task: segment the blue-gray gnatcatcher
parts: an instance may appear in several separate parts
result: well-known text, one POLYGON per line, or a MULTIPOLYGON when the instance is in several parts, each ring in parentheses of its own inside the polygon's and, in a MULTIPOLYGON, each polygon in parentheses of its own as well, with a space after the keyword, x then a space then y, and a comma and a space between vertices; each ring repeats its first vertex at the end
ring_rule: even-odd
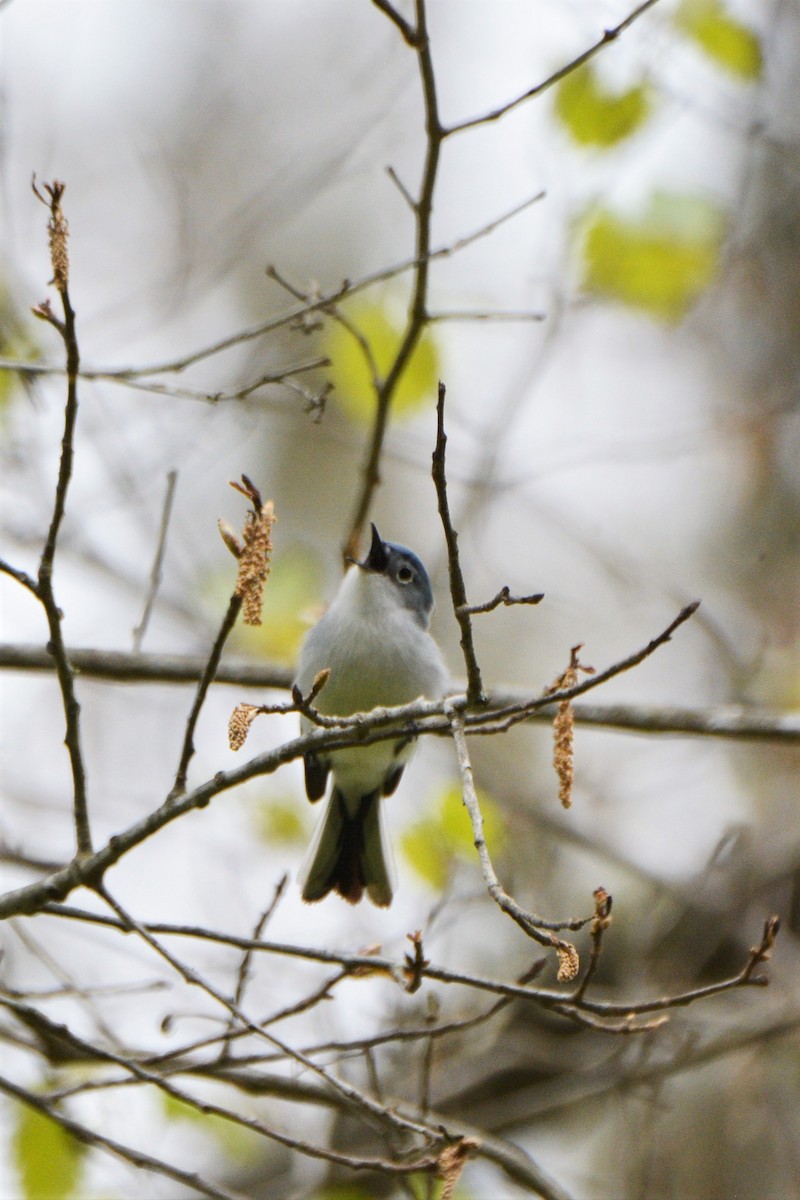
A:
MULTIPOLYGON (((317 700, 319 711, 327 715, 346 715, 406 703, 423 696, 433 699, 443 696, 448 688, 448 675, 439 649, 428 630, 434 602, 428 574, 418 557, 405 547, 383 541, 373 524, 371 546, 367 557, 347 572, 329 609, 307 636, 300 653, 296 684, 307 695, 318 673, 327 667, 331 673, 317 700)), ((329 771, 333 777, 333 789, 316 831, 301 875, 302 899, 316 902, 333 890, 355 905, 365 892, 377 906, 389 906, 394 892, 394 871, 391 850, 386 839, 381 800, 395 791, 413 750, 413 740, 406 737, 336 751, 325 756, 305 755, 305 780, 308 799, 314 802, 324 795, 329 771)), ((315 727, 307 718, 300 718, 303 733, 315 727)))

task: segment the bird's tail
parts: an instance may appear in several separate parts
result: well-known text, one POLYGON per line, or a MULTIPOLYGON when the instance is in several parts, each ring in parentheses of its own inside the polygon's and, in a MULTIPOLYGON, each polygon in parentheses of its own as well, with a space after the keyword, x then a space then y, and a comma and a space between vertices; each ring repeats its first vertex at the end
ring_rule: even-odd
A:
POLYGON ((320 900, 331 891, 335 891, 351 904, 359 903, 365 890, 374 904, 384 908, 391 903, 394 887, 391 851, 385 833, 380 793, 376 791, 361 798, 354 813, 349 813, 347 802, 338 788, 334 787, 314 836, 305 864, 301 872, 302 898, 309 903, 320 900))

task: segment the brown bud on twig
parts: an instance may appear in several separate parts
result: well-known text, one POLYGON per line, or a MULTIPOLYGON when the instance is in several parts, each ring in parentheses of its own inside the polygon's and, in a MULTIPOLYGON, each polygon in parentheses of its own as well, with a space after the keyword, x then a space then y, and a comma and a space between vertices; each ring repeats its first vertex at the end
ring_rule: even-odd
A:
POLYGON ((32 181, 32 188, 36 196, 50 211, 50 218, 48 224, 48 233, 53 277, 51 281, 61 294, 67 290, 69 271, 68 246, 68 225, 61 206, 61 202, 66 185, 56 180, 51 184, 43 184, 45 195, 39 190, 34 174, 32 181))
MULTIPOLYGON (((574 711, 570 700, 560 702, 554 721, 554 755, 553 762, 559 781, 559 798, 564 808, 570 807, 572 802, 572 789, 574 778, 574 711)), ((572 687, 577 683, 579 670, 589 674, 594 673, 594 668, 584 666, 579 662, 578 653, 583 646, 580 644, 572 648, 569 666, 563 674, 557 679, 549 690, 558 691, 572 687)))
POLYGON ((477 1138, 471 1137, 463 1137, 456 1141, 446 1146, 439 1155, 438 1164, 438 1173, 445 1183, 439 1200, 452 1200, 455 1188, 462 1173, 467 1160, 478 1150, 481 1144, 477 1138))
POLYGON ((555 945, 555 949, 559 962, 557 977, 557 982, 569 982, 577 977, 580 967, 579 957, 576 948, 570 943, 562 942, 555 945))
MULTIPOLYGON (((271 530, 276 518, 272 501, 263 502, 259 491, 246 475, 242 475, 242 483, 232 482, 231 486, 249 499, 254 507, 247 513, 238 555, 239 567, 234 594, 242 598, 244 624, 255 626, 260 625, 264 586, 269 572, 272 549, 271 530)), ((222 536, 233 553, 233 547, 221 529, 222 536)))
POLYGON ((325 686, 330 678, 331 672, 331 668, 323 668, 315 675, 310 692, 306 700, 306 704, 311 705, 325 686))
POLYGON ((259 706, 244 703, 240 703, 234 709, 229 719, 228 728, 229 745, 231 750, 238 751, 245 743, 250 727, 260 710, 259 706))
POLYGON ((218 528, 221 537, 224 543, 231 553, 237 560, 241 557, 242 551, 242 545, 237 534, 231 525, 221 518, 218 518, 218 528))
POLYGON ((429 961, 424 957, 421 931, 418 930, 406 936, 413 946, 413 954, 406 954, 404 961, 405 965, 403 973, 406 981, 405 986, 407 992, 414 993, 419 989, 422 983, 424 969, 429 965, 429 961))

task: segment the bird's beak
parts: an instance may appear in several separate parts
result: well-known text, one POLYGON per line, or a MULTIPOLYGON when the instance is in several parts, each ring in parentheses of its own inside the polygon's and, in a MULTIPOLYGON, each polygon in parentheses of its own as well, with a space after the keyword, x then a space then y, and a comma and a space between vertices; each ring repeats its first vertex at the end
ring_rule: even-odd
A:
POLYGON ((374 523, 370 526, 372 530, 372 541, 369 552, 364 560, 358 564, 362 569, 377 573, 385 573, 389 560, 386 548, 374 523))

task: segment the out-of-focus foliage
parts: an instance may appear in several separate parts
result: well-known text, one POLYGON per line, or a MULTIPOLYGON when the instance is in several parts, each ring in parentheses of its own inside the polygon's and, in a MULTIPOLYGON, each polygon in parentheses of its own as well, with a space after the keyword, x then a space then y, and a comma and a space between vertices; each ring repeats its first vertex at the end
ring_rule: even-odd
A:
POLYGON ((205 1113, 173 1096, 162 1092, 161 1098, 164 1112, 168 1119, 187 1123, 202 1131, 203 1135, 212 1138, 229 1158, 241 1162, 246 1162, 256 1159, 259 1152, 259 1140, 258 1135, 237 1124, 211 1113, 205 1113))
POLYGON ((76 1195, 82 1171, 84 1147, 59 1125, 33 1108, 19 1104, 16 1110, 16 1126, 12 1140, 12 1155, 19 1177, 22 1197, 26 1200, 68 1200, 76 1195))
POLYGON ((760 78, 762 70, 762 53, 759 39, 753 31, 733 17, 719 0, 684 0, 677 10, 676 19, 678 27, 692 39, 714 63, 744 80, 754 81, 760 78))
MULTIPOLYGON (((447 790, 430 805, 430 814, 412 825, 402 837, 401 845, 404 855, 417 872, 434 888, 441 889, 446 885, 455 859, 474 860, 474 849, 472 827, 458 788, 454 787, 447 790)), ((502 850, 507 840, 507 829, 498 806, 489 794, 479 788, 478 794, 483 818, 485 839, 493 855, 502 850)))
POLYGON ((725 221, 719 207, 704 199, 663 193, 654 196, 643 216, 637 220, 625 219, 604 208, 594 209, 585 219, 582 230, 583 286, 586 291, 643 311, 660 320, 676 321, 682 318, 714 279, 717 271, 725 221))
MULTIPOLYGON (((386 305, 361 302, 346 308, 346 320, 361 336, 368 347, 371 363, 357 337, 341 323, 331 320, 326 331, 323 348, 331 361, 329 376, 335 387, 333 401, 353 422, 370 423, 374 417, 376 401, 375 372, 380 381, 386 375, 395 357, 402 338, 402 327, 386 305)), ((434 338, 428 329, 421 337, 403 372, 392 401, 392 415, 401 419, 412 416, 434 395, 441 372, 439 354, 434 338)))
POLYGON ((590 62, 571 73, 560 83, 556 93, 555 114, 574 141, 581 145, 606 149, 626 139, 642 126, 651 112, 651 98, 647 84, 639 84, 621 91, 612 91, 602 83, 597 71, 590 62))
MULTIPOLYGON (((0 283, 0 358, 20 362, 36 362, 39 357, 39 349, 29 330, 30 322, 23 322, 18 315, 3 285, 0 283)), ((8 406, 19 387, 19 376, 13 372, 0 370, 0 414, 8 406)))
POLYGON ((295 663, 301 641, 316 616, 315 607, 318 603, 323 584, 322 571, 318 560, 307 547, 298 544, 278 548, 264 593, 262 625, 254 627, 238 626, 232 640, 237 649, 245 653, 281 663, 295 663))
POLYGON ((253 814, 258 836, 265 842, 271 845, 284 845, 303 843, 309 833, 296 798, 269 797, 253 806, 253 814))

